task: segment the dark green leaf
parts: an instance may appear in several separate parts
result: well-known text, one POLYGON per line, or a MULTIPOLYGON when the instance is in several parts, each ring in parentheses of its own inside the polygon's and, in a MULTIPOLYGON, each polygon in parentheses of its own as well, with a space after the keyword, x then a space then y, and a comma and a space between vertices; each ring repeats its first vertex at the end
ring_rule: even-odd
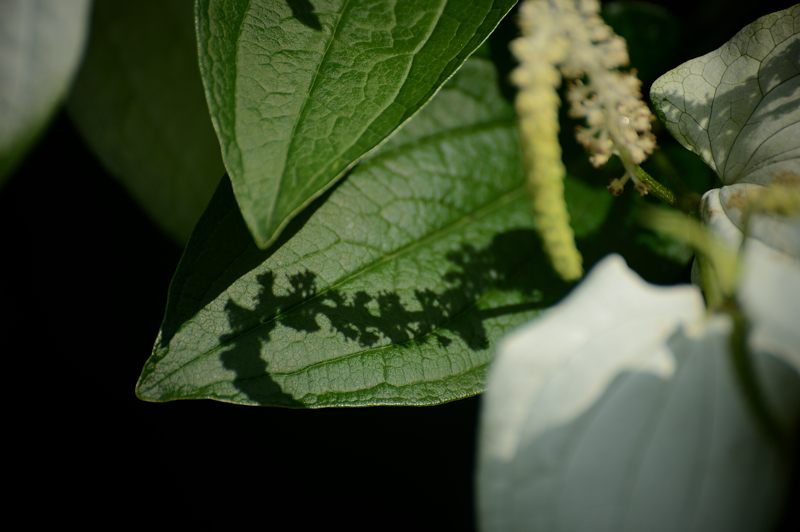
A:
POLYGON ((46 0, 3 0, 0 4, 0 180, 10 172, 42 129, 67 90, 82 53, 88 20, 89 0, 75 0, 71 2, 46 0))
POLYGON ((197 28, 201 69, 209 105, 236 198, 248 227, 261 247, 271 244, 290 219, 341 177, 355 162, 411 117, 439 88, 490 33, 512 6, 515 0, 337 0, 253 0, 246 2, 231 0, 197 0, 197 28))
POLYGON ((83 136, 105 165, 125 186, 155 221, 170 235, 182 242, 186 241, 224 172, 220 152, 207 110, 198 69, 191 0, 121 2, 116 0, 98 0, 95 5, 90 44, 69 103, 69 110, 83 136))
MULTIPOLYGON (((435 404, 480 393, 494 340, 559 299, 566 288, 551 271, 532 226, 529 203, 524 185, 513 113, 499 95, 491 63, 471 59, 428 107, 337 187, 297 218, 274 247, 261 251, 252 242, 227 185, 221 187, 193 235, 172 284, 166 316, 152 356, 144 368, 137 390, 140 398, 158 401, 187 398, 208 398, 248 404, 319 407, 388 404, 435 404)), ((576 189, 580 197, 590 190, 576 189)))
POLYGON ((647 87, 658 76, 674 64, 672 58, 678 49, 680 30, 679 20, 665 8, 655 4, 643 2, 612 2, 603 6, 603 17, 616 33, 626 39, 632 65, 637 71, 637 76, 647 87))

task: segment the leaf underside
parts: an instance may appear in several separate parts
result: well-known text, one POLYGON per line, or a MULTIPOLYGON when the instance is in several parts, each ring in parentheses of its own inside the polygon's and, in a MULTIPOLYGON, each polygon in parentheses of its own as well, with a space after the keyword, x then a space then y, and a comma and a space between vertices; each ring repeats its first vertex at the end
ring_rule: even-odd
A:
POLYGON ((701 156, 717 173, 723 184, 748 183, 767 185, 777 179, 800 178, 800 75, 800 4, 790 8, 764 16, 744 28, 722 47, 701 57, 689 61, 660 77, 651 87, 651 100, 673 136, 687 148, 701 156))

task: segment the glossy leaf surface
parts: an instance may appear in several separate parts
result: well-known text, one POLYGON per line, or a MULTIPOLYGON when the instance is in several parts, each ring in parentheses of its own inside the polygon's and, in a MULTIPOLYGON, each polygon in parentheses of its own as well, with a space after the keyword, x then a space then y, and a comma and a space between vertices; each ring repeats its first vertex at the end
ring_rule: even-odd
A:
POLYGON ((197 31, 200 63, 207 99, 237 202, 258 245, 266 248, 293 217, 344 174, 357 160, 382 141, 426 103, 441 86, 491 32, 515 2, 511 0, 322 0, 252 1, 197 0, 197 31))

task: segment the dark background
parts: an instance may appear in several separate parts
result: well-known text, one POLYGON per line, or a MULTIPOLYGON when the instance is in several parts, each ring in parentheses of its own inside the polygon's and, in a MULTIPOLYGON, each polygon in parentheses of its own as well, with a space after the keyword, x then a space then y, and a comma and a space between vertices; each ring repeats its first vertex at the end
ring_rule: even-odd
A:
MULTIPOLYGON (((4 305, 0 353, 10 363, 4 373, 11 386, 5 405, 12 422, 3 437, 9 442, 4 478, 13 492, 11 510, 22 510, 31 523, 54 519, 64 523, 101 524, 118 529, 120 524, 201 526, 247 524, 268 528, 422 529, 467 530, 473 528, 473 468, 479 399, 473 398, 437 407, 348 409, 306 411, 242 407, 203 401, 151 404, 136 400, 133 391, 138 374, 152 347, 163 311, 168 284, 181 252, 149 219, 97 162, 62 111, 0 193, 0 304, 4 305)), ((717 47, 740 28, 765 13, 789 6, 792 2, 726 2, 670 3, 689 22, 674 53, 674 64, 717 47)), ((516 31, 506 22, 499 33, 516 31)))

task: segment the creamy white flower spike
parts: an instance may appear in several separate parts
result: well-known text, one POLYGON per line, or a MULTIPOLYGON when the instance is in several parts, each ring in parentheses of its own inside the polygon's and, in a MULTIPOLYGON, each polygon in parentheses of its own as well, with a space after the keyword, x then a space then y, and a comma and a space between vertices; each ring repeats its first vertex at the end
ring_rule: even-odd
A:
POLYGON ((538 227, 555 269, 564 279, 573 280, 582 276, 581 258, 575 246, 563 195, 563 179, 565 174, 558 137, 558 89, 562 76, 575 80, 567 91, 571 117, 585 119, 586 125, 578 128, 577 139, 589 152, 591 161, 596 167, 605 164, 612 155, 618 155, 624 166, 626 174, 612 182, 608 189, 618 194, 628 179, 632 179, 641 193, 647 192, 647 187, 636 179, 636 167, 655 149, 655 138, 649 129, 653 116, 641 98, 640 83, 634 74, 617 70, 629 62, 625 41, 600 19, 598 0, 526 0, 518 12, 522 37, 512 42, 511 49, 521 64, 512 74, 512 80, 519 88, 516 105, 520 120, 524 159, 538 227))

